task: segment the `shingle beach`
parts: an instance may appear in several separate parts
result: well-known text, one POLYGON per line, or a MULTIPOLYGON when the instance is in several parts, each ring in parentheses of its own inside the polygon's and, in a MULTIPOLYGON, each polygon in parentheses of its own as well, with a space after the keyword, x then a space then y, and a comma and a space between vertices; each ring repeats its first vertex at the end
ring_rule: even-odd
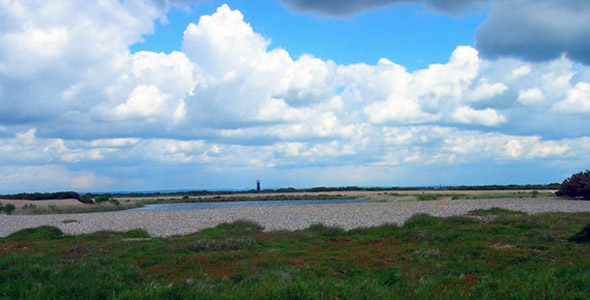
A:
POLYGON ((22 229, 46 225, 58 227, 67 234, 80 234, 101 231, 124 231, 141 228, 148 232, 153 236, 168 236, 189 234, 224 223, 239 220, 250 220, 262 225, 266 231, 303 229, 315 224, 339 227, 346 230, 355 228, 376 226, 386 224, 402 224, 415 214, 427 214, 443 217, 464 214, 477 209, 501 208, 529 213, 556 212, 590 212, 590 201, 566 200, 554 198, 537 198, 527 199, 511 198, 509 199, 459 200, 418 201, 351 204, 311 205, 301 206, 261 207, 222 209, 151 212, 113 212, 74 214, 34 215, 0 215, 0 237, 5 237, 12 233, 22 229))

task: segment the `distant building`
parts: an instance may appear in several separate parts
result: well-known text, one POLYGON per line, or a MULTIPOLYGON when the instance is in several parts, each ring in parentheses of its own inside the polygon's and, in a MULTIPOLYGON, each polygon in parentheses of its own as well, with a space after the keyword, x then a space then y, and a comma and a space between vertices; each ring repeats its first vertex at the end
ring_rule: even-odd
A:
POLYGON ((261 190, 261 181, 259 180, 256 181, 257 185, 257 189, 256 187, 257 192, 260 192, 261 190))

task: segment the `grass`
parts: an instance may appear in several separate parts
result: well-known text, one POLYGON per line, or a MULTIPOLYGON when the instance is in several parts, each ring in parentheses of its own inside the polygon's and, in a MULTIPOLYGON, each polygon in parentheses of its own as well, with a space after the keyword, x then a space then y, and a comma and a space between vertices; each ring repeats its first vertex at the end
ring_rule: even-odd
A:
POLYGON ((475 192, 458 193, 450 191, 443 191, 435 193, 411 193, 389 192, 379 193, 376 195, 365 196, 365 198, 374 202, 406 201, 422 201, 445 200, 480 199, 518 198, 555 197, 554 193, 547 191, 540 191, 534 190, 532 191, 505 191, 500 192, 496 191, 487 192, 473 191, 475 192))
POLYGON ((263 232, 262 226, 246 221, 225 224, 190 235, 165 238, 150 238, 146 231, 136 230, 121 233, 105 232, 70 237, 52 226, 23 230, 0 240, 0 299, 312 299, 589 299, 590 291, 590 243, 567 242, 590 222, 590 213, 557 213, 530 215, 497 209, 472 212, 473 216, 494 216, 490 218, 457 217, 441 218, 424 215, 413 216, 403 227, 391 225, 346 231, 336 228, 317 225, 298 231, 263 232))
POLYGON ((121 204, 117 199, 111 199, 110 201, 91 204, 86 204, 83 206, 60 206, 54 205, 42 206, 38 206, 34 204, 27 204, 15 211, 15 213, 25 215, 54 214, 64 214, 87 213, 98 212, 113 211, 117 211, 134 208, 143 207, 144 203, 139 202, 127 203, 121 204))

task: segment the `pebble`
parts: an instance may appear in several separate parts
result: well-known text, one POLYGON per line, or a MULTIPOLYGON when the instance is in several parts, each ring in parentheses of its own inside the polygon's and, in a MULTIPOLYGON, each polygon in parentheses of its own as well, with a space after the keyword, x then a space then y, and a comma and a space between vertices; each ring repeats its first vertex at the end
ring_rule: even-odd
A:
POLYGON ((33 215, 0 215, 0 238, 25 228, 32 228, 45 225, 58 227, 65 233, 75 235, 103 231, 127 231, 133 229, 145 229, 151 236, 163 237, 193 233, 216 226, 221 223, 232 222, 239 220, 246 220, 258 223, 267 231, 304 229, 316 224, 321 224, 332 227, 338 227, 346 230, 390 224, 401 225, 415 214, 422 214, 443 217, 465 214, 473 210, 482 209, 501 208, 533 214, 547 212, 590 212, 590 201, 570 200, 550 197, 546 198, 517 198, 462 200, 449 200, 340 204, 271 207, 261 207, 154 212, 110 212, 75 214, 33 215))

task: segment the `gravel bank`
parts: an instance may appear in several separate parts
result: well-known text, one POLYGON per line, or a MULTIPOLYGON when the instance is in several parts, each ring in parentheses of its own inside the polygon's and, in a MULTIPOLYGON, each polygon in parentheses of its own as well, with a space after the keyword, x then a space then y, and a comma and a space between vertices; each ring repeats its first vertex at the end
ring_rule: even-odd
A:
POLYGON ((121 212, 90 213, 86 214, 15 216, 0 215, 0 237, 4 237, 18 230, 45 225, 54 226, 69 234, 81 234, 105 230, 112 231, 125 231, 138 228, 144 229, 154 236, 167 236, 188 234, 212 227, 224 222, 231 222, 242 219, 257 222, 268 231, 305 229, 311 225, 320 223, 329 226, 335 226, 346 229, 375 226, 391 223, 402 224, 413 215, 421 213, 444 217, 464 214, 475 209, 486 209, 495 207, 531 213, 554 212, 590 212, 590 201, 565 200, 553 198, 536 198, 534 199, 497 199, 475 200, 448 200, 432 201, 318 205, 224 209, 206 210, 125 213, 121 212))

